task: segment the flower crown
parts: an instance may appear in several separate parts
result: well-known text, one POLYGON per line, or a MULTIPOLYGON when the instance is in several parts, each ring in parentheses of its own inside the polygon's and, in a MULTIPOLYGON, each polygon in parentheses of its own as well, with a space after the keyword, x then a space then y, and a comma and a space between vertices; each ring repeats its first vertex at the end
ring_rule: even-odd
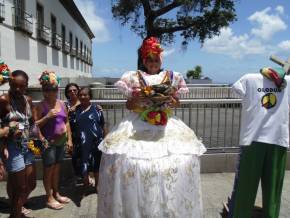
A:
POLYGON ((0 85, 2 85, 9 81, 9 80, 11 77, 11 72, 7 65, 6 65, 2 59, 0 59, 0 85))
POLYGON ((155 37, 151 37, 143 41, 143 43, 141 47, 141 55, 142 59, 145 59, 149 57, 152 58, 156 57, 160 57, 161 53, 163 50, 157 38, 155 37))
POLYGON ((40 83, 42 86, 47 85, 53 86, 54 87, 58 87, 61 79, 54 73, 56 72, 50 71, 44 71, 41 75, 39 79, 40 83))

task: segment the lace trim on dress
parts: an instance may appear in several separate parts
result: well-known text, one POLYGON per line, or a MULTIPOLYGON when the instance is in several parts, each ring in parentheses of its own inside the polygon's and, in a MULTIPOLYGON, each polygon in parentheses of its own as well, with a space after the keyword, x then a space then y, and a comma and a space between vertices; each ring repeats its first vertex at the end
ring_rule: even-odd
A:
POLYGON ((124 81, 119 80, 119 81, 116 82, 115 85, 119 90, 121 92, 126 96, 129 97, 131 97, 132 93, 133 90, 129 87, 128 86, 124 81))

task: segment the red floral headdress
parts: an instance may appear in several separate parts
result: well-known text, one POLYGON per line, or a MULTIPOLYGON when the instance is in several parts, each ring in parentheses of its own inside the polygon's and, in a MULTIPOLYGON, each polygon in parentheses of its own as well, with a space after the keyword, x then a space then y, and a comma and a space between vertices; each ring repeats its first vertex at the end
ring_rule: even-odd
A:
POLYGON ((160 57, 161 53, 163 50, 157 38, 155 37, 151 37, 143 41, 143 43, 141 47, 141 55, 142 59, 145 59, 149 57, 152 58, 157 57, 155 56, 160 57))
POLYGON ((6 65, 2 59, 0 59, 0 85, 4 84, 4 83, 8 82, 11 77, 11 72, 7 65, 6 65))

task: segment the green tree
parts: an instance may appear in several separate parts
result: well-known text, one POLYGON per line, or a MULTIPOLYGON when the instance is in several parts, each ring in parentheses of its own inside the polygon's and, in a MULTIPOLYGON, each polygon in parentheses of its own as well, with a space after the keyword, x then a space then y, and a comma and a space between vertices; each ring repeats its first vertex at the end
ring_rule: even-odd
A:
POLYGON ((145 38, 152 36, 158 37, 164 45, 174 43, 175 33, 179 33, 183 40, 181 45, 186 46, 190 40, 198 39, 202 43, 206 38, 210 38, 215 35, 219 34, 222 27, 227 27, 232 22, 236 20, 235 5, 235 0, 111 0, 112 4, 112 12, 115 19, 120 21, 122 25, 130 25, 131 30, 144 39, 145 38))
POLYGON ((186 75, 188 79, 192 78, 193 79, 201 79, 202 75, 202 67, 199 65, 198 65, 192 70, 188 70, 186 75))

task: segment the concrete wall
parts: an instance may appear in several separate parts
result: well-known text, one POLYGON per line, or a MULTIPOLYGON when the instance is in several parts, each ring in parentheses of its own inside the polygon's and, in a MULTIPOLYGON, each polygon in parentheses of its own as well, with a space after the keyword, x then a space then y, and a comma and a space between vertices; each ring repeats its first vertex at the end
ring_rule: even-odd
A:
POLYGON ((75 37, 78 37, 79 41, 79 49, 80 47, 80 41, 83 41, 83 49, 85 44, 92 51, 92 42, 86 33, 75 21, 61 4, 58 0, 26 0, 26 12, 33 15, 33 32, 32 37, 19 31, 15 31, 12 22, 12 7, 14 7, 14 0, 5 0, 5 19, 3 23, 0 23, 0 56, 9 66, 12 70, 21 69, 27 72, 30 77, 30 85, 38 84, 38 77, 41 72, 47 69, 56 71, 61 77, 91 77, 91 73, 92 67, 84 62, 64 53, 60 50, 53 49, 50 45, 46 45, 36 39, 36 2, 43 6, 44 12, 44 25, 50 28, 51 26, 51 12, 56 18, 58 35, 61 35, 61 25, 64 24, 66 28, 66 40, 69 41, 69 32, 71 31, 73 35, 73 47, 75 47, 75 37))
MULTIPOLYGON (((236 153, 215 153, 213 154, 206 154, 201 157, 201 173, 230 173, 228 172, 234 173, 236 169, 236 166, 238 154, 236 153)), ((61 175, 62 179, 67 178, 71 178, 74 176, 72 167, 71 160, 72 159, 69 158, 65 159, 62 165, 62 171, 61 175)), ((37 169, 37 179, 41 179, 43 175, 43 169, 42 165, 41 160, 38 160, 36 165, 37 169)), ((290 152, 288 152, 286 168, 286 170, 290 170, 290 152)))
MULTIPOLYGON (((201 173, 214 173, 231 172, 235 172, 238 155, 237 153, 215 153, 213 154, 206 154, 201 157, 201 173)), ((290 151, 287 152, 287 157, 286 170, 290 170, 290 151)))

